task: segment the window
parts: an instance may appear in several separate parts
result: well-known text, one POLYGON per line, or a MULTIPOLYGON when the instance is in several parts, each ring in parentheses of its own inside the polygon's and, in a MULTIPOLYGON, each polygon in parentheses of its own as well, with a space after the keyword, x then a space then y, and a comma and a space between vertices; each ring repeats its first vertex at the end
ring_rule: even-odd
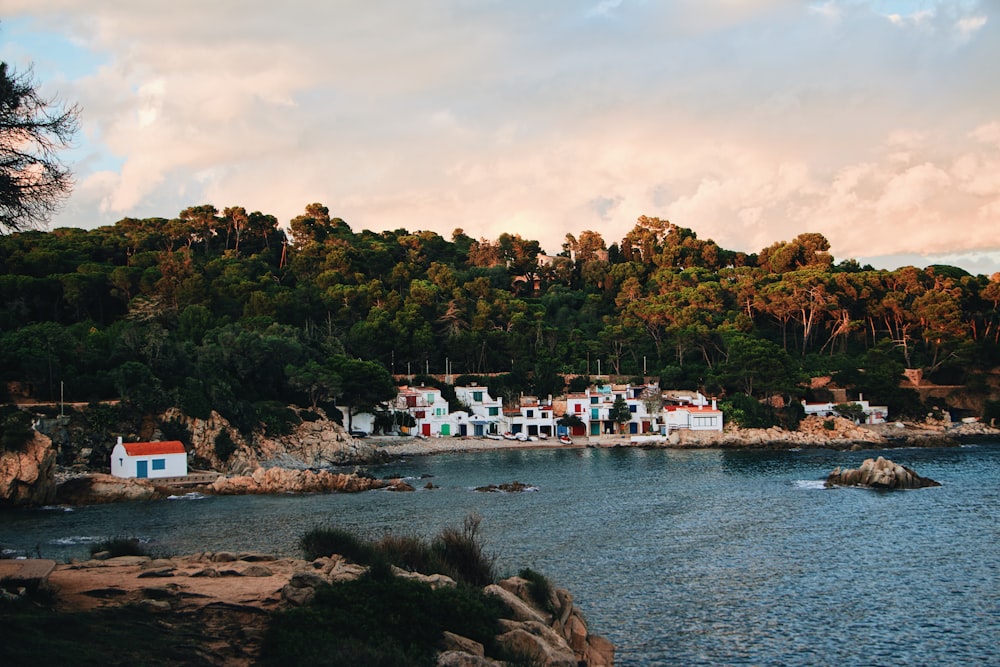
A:
POLYGON ((630 413, 634 414, 637 413, 638 405, 636 404, 631 404, 630 403, 629 408, 630 413))
POLYGON ((599 409, 595 408, 591 410, 591 419, 594 420, 599 420, 599 409))
POLYGON ((582 413, 583 411, 583 404, 581 403, 575 403, 574 406, 574 412, 577 413, 582 413))
POLYGON ((529 409, 529 410, 526 411, 526 417, 529 418, 533 418, 534 416, 534 411, 529 409))
POLYGON ((473 400, 476 402, 482 402, 483 398, 483 393, 481 392, 473 392, 473 400))
POLYGON ((489 416, 498 416, 499 412, 499 408, 495 407, 490 407, 489 410, 489 416))
POLYGON ((166 470, 165 459, 153 459, 151 463, 152 463, 151 468, 153 470, 166 470))
POLYGON ((593 396, 590 400, 591 404, 597 404, 598 402, 598 398, 597 396, 593 396))

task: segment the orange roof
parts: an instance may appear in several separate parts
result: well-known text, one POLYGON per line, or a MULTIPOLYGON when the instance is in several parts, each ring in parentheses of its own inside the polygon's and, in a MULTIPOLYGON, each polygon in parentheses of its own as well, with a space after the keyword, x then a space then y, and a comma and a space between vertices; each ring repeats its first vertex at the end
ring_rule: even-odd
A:
POLYGON ((124 448, 129 456, 138 456, 164 454, 170 454, 185 453, 185 449, 183 443, 179 441, 165 441, 161 442, 147 442, 123 443, 124 448))

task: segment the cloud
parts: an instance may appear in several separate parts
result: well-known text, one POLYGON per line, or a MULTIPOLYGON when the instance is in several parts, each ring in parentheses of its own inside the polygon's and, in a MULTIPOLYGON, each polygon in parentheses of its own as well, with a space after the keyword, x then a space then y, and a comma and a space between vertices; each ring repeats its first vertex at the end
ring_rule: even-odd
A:
POLYGON ((537 239, 555 253, 568 233, 598 230, 609 243, 620 241, 641 214, 663 217, 733 249, 752 252, 808 230, 826 234, 837 257, 976 252, 979 261, 1000 248, 992 229, 1000 208, 1000 91, 993 80, 1000 52, 996 7, 986 3, 920 3, 922 13, 899 9, 910 3, 833 0, 809 6, 794 0, 685 0, 660 4, 627 0, 479 3, 442 0, 393 3, 377 0, 201 3, 185 0, 164 4, 101 0, 84 7, 69 0, 8 0, 20 52, 29 51, 33 31, 55 34, 92 55, 93 65, 83 73, 69 67, 60 94, 83 105, 86 160, 77 166, 80 186, 56 224, 102 225, 124 216, 173 216, 186 206, 207 202, 262 210, 286 221, 317 200, 358 229, 431 229, 448 236, 456 226, 479 238, 511 232, 537 239), (954 225, 972 222, 975 226, 955 235, 954 225))

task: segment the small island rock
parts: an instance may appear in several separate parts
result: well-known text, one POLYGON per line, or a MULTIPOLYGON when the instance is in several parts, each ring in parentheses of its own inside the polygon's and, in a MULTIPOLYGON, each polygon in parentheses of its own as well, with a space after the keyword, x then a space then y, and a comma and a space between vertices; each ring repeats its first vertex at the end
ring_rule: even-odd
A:
POLYGON ((843 469, 839 467, 833 470, 828 477, 825 484, 827 488, 834 486, 858 486, 879 489, 912 489, 941 486, 939 482, 921 476, 911 469, 891 461, 880 456, 876 459, 866 459, 858 469, 843 469))

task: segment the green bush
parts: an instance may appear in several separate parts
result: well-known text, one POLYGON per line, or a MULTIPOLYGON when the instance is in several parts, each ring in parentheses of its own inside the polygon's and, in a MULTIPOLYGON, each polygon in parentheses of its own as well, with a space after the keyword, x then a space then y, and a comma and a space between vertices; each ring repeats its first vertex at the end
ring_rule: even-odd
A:
POLYGON ((308 531, 298 542, 306 560, 338 554, 358 564, 365 565, 380 563, 426 574, 444 574, 457 582, 480 587, 494 582, 496 578, 496 557, 486 553, 480 541, 479 531, 481 518, 473 514, 465 519, 461 528, 446 528, 428 544, 419 537, 388 535, 374 542, 366 541, 349 531, 333 527, 319 528, 308 531))
POLYGON ((432 548, 440 558, 448 571, 443 572, 457 581, 476 586, 484 586, 496 580, 496 557, 485 553, 479 538, 481 519, 478 515, 469 515, 464 521, 461 529, 445 528, 432 543, 432 548))
POLYGON ((159 429, 162 435, 163 440, 168 441, 176 440, 182 442, 185 446, 190 447, 191 443, 191 433, 188 427, 181 421, 177 419, 169 419, 160 423, 159 429))
POLYGON ((334 554, 338 554, 358 564, 366 565, 372 562, 374 554, 374 550, 371 544, 349 531, 332 527, 312 529, 299 539, 299 547, 307 560, 312 560, 322 557, 328 557, 334 554))
POLYGON ((12 405, 0 408, 0 450, 19 451, 23 449, 32 438, 33 434, 32 423, 32 416, 28 413, 12 405))
POLYGON ((444 630, 481 642, 487 650, 495 653, 494 640, 504 608, 499 600, 475 588, 463 586, 433 589, 425 583, 385 575, 387 569, 378 574, 363 576, 357 580, 320 588, 312 602, 307 606, 275 613, 264 641, 260 661, 261 665, 300 665, 405 667, 434 665, 444 630))
POLYGON ((529 568, 524 568, 517 575, 528 582, 528 590, 533 600, 540 609, 550 613, 554 613, 552 598, 552 587, 548 579, 543 575, 529 568))
POLYGON ((214 451, 219 461, 224 463, 228 461, 231 456, 237 449, 237 445, 233 440, 227 429, 222 429, 216 436, 214 440, 214 451))
POLYGON ((264 427, 266 433, 272 436, 287 435, 291 433, 293 428, 302 422, 298 416, 285 404, 275 401, 259 401, 253 406, 258 420, 264 427))
POLYGON ((831 431, 835 429, 835 424, 834 420, 830 419, 823 420, 822 427, 826 430, 831 430, 831 431))

